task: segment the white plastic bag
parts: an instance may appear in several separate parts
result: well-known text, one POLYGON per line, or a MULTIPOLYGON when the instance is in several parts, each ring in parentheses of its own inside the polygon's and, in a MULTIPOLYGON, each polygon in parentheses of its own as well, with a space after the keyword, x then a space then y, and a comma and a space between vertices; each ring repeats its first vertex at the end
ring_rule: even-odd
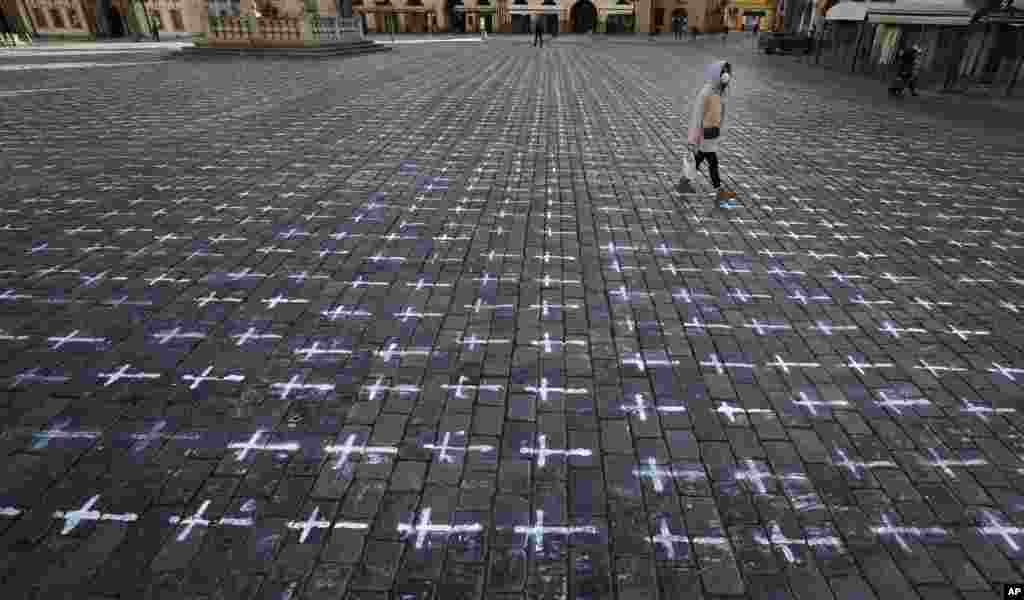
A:
POLYGON ((687 147, 683 157, 683 175, 687 180, 692 182, 697 179, 698 173, 693 156, 687 147))

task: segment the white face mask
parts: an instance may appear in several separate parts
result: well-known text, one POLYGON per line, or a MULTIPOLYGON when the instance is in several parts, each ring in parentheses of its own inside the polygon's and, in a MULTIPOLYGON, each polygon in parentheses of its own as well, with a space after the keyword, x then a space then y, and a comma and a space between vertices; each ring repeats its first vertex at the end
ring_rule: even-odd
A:
POLYGON ((724 86, 728 85, 731 80, 731 76, 730 73, 723 73, 721 76, 720 81, 723 86, 724 86))

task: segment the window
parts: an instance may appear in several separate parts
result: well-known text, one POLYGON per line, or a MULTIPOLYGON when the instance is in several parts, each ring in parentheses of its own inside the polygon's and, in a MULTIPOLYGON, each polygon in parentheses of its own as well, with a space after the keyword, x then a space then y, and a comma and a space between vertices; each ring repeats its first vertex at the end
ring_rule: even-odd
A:
POLYGON ((173 8, 170 12, 171 20, 173 24, 174 30, 180 32, 185 30, 184 24, 181 11, 173 8))
POLYGON ((654 23, 656 27, 662 27, 664 24, 664 17, 665 9, 660 7, 655 9, 654 19, 654 23))
POLYGON ((65 25, 63 18, 59 10, 55 8, 50 8, 50 16, 54 27, 60 29, 64 29, 65 25))
POLYGON ((67 8, 68 15, 68 19, 71 27, 77 29, 82 29, 82 24, 78 12, 72 7, 67 8))

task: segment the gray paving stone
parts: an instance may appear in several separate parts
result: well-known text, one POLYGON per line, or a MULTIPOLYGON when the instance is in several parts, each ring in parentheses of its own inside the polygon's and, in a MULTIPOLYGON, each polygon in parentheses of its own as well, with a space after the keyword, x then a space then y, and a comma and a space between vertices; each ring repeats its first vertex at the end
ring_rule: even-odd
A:
MULTIPOLYGON (((540 54, 516 37, 495 36, 485 43, 427 43, 346 61, 344 73, 296 63, 133 66, 122 54, 103 58, 118 66, 58 71, 53 86, 94 92, 35 92, 8 99, 1 121, 11 131, 34 131, 5 146, 4 258, 0 259, 0 584, 42 597, 305 598, 675 598, 985 598, 1021 576, 1019 551, 996 531, 1020 543, 1024 417, 1015 405, 1023 378, 1021 234, 1019 125, 930 99, 892 107, 840 75, 817 81, 802 64, 757 55, 745 44, 560 37, 540 54), (717 54, 738 65, 721 158, 725 186, 739 192, 733 209, 715 208, 703 173, 688 197, 674 191, 685 146, 684 118, 704 66, 717 54), (779 159, 763 153, 787 138, 805 150, 779 159), (99 494, 78 523, 66 517, 99 494), (737 478, 751 459, 759 472, 737 478), (1000 519, 984 527, 981 508, 1000 519)), ((40 72, 10 71, 6 88, 37 88, 40 72)), ((46 67, 50 56, 4 59, 46 67)))

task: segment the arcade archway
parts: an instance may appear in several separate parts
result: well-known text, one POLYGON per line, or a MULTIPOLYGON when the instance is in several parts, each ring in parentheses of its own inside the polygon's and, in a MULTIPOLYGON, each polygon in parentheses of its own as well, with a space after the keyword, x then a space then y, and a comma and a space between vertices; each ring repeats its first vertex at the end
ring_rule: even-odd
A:
POLYGON ((593 3, 588 0, 580 0, 574 4, 570 10, 570 21, 573 33, 585 33, 594 29, 597 17, 597 10, 593 3))
POLYGON ((110 35, 112 37, 124 37, 126 33, 124 21, 120 12, 115 6, 111 6, 109 13, 110 35))

